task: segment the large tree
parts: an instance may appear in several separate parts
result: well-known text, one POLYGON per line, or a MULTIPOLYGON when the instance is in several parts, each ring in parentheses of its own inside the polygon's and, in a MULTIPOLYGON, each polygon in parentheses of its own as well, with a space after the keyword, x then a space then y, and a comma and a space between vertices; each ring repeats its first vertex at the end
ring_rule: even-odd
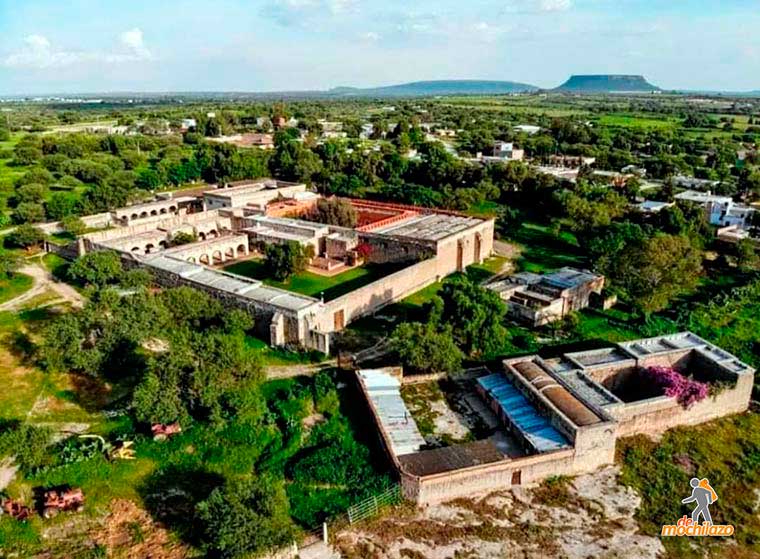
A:
POLYGON ((497 293, 480 286, 464 276, 446 281, 437 298, 432 301, 431 320, 435 323, 451 326, 454 338, 457 344, 465 354, 473 356, 488 354, 500 348, 506 336, 506 331, 502 323, 506 312, 506 306, 497 293))
POLYGON ((694 288, 697 284, 702 271, 702 253, 687 236, 660 234, 630 243, 609 258, 605 271, 613 288, 618 291, 635 306, 645 313, 663 310, 673 298, 694 288))
POLYGON ((290 241, 282 244, 268 244, 265 248, 265 254, 266 266, 274 278, 280 281, 285 281, 293 275, 304 270, 308 262, 309 258, 307 250, 298 243, 294 241, 290 241))
POLYGON ((337 198, 322 198, 318 200, 315 210, 309 214, 309 218, 318 222, 336 226, 352 228, 356 226, 358 219, 358 215, 356 210, 348 200, 337 198))
POLYGON ((416 373, 455 373, 460 369, 463 356, 455 342, 450 329, 444 329, 439 332, 433 323, 402 323, 397 326, 392 335, 391 340, 393 348, 397 352, 402 363, 408 371, 416 373))
POLYGON ((72 263, 68 269, 68 275, 71 280, 77 283, 95 285, 101 287, 111 283, 116 283, 121 277, 123 272, 121 260, 118 254, 112 251, 95 251, 82 256, 72 263))

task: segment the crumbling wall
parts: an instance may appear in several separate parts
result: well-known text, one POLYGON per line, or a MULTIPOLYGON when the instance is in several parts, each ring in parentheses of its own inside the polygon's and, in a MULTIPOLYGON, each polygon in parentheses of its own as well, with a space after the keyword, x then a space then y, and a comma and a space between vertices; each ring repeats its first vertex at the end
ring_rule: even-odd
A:
POLYGON ((359 233, 359 243, 368 245, 370 250, 365 262, 376 264, 399 263, 410 263, 430 258, 435 255, 435 244, 433 243, 362 232, 364 233, 359 233))

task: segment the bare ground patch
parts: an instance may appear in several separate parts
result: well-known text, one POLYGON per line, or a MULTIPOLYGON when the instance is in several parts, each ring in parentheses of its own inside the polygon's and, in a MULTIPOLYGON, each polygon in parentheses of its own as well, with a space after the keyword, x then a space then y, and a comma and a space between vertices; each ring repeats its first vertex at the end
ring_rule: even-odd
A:
POLYGON ((633 516, 640 503, 640 498, 630 489, 617 483, 617 468, 609 467, 594 473, 573 479, 563 478, 532 488, 519 488, 492 493, 484 496, 459 499, 418 509, 408 505, 395 508, 383 517, 354 528, 349 528, 337 534, 335 546, 348 558, 392 559, 434 559, 463 558, 494 559, 508 557, 566 557, 571 559, 627 557, 638 559, 654 559, 664 552, 659 539, 639 534, 633 516))

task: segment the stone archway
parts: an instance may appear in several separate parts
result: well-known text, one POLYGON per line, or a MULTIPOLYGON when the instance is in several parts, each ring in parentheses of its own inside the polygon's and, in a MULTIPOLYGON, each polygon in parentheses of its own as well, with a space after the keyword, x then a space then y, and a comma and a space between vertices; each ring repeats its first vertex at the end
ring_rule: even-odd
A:
POLYGON ((225 258, 229 260, 233 260, 237 258, 237 252, 235 247, 233 246, 234 247, 229 247, 225 252, 225 258))
POLYGON ((464 245, 462 240, 459 240, 457 244, 457 271, 460 272, 464 270, 464 245))
POLYGON ((210 261, 209 255, 208 254, 204 254, 199 257, 199 262, 202 264, 209 265, 210 261))
POLYGON ((248 255, 248 247, 244 244, 240 244, 237 248, 237 256, 239 257, 242 255, 248 255))
POLYGON ((152 210, 150 213, 151 216, 157 216, 158 214, 156 210, 152 210))
POLYGON ((162 215, 167 213, 167 212, 166 208, 161 208, 159 212, 161 215, 162 213, 162 215))
POLYGON ((140 213, 140 218, 144 218, 148 217, 148 213, 144 211, 140 213))
POLYGON ((140 247, 133 247, 131 250, 131 252, 136 253, 134 252, 139 252, 141 251, 140 247))
POLYGON ((133 220, 137 219, 138 218, 138 214, 134 213, 132 215, 131 213, 130 219, 133 220))
POLYGON ((199 240, 204 241, 206 240, 206 234, 202 232, 199 232, 198 235, 199 240))
POLYGON ((145 247, 145 254, 150 254, 153 250, 155 247, 152 243, 148 243, 145 247))
POLYGON ((225 260, 224 255, 221 250, 217 250, 212 253, 212 263, 217 264, 225 263, 224 262, 225 260))
POLYGON ((215 229, 211 229, 213 230, 208 231, 207 236, 209 238, 216 238, 218 237, 218 233, 215 229))
POLYGON ((482 236, 480 233, 476 233, 474 243, 474 263, 481 263, 482 259, 481 258, 482 236))

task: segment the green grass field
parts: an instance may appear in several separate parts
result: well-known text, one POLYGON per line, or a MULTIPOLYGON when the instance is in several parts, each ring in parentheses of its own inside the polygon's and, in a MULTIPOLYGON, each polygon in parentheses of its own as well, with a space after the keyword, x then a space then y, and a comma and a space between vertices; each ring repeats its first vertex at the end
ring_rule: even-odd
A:
POLYGON ((263 281, 268 285, 314 297, 319 297, 323 295, 326 302, 375 281, 401 268, 397 266, 387 265, 367 265, 351 269, 331 277, 323 276, 306 271, 293 275, 289 280, 282 282, 274 280, 266 268, 264 260, 258 259, 252 259, 230 265, 224 268, 225 271, 263 281))
POLYGON ((522 246, 521 256, 517 263, 520 270, 538 273, 542 273, 566 266, 584 266, 584 258, 575 236, 571 233, 564 231, 558 235, 547 225, 525 222, 509 235, 509 239, 522 246))
POLYGON ((690 514, 690 505, 682 505, 680 500, 690 495, 690 477, 707 478, 719 497, 710 508, 714 524, 731 524, 735 526, 735 536, 730 538, 731 546, 725 538, 661 538, 669 557, 757 557, 760 552, 760 517, 757 513, 757 496, 760 492, 760 415, 755 412, 721 419, 699 426, 677 428, 669 431, 657 442, 643 436, 620 440, 618 444, 617 459, 622 468, 620 480, 623 484, 633 487, 643 498, 636 515, 641 533, 652 536, 658 536, 663 524, 673 524, 685 514, 690 514))
POLYGON ((666 130, 673 129, 678 126, 678 121, 671 119, 656 118, 653 116, 630 114, 619 114, 614 113, 601 116, 596 121, 600 126, 655 130, 655 129, 666 130))
POLYGON ((3 303, 23 293, 32 287, 33 281, 31 277, 20 273, 16 273, 10 279, 0 280, 0 303, 3 303))

